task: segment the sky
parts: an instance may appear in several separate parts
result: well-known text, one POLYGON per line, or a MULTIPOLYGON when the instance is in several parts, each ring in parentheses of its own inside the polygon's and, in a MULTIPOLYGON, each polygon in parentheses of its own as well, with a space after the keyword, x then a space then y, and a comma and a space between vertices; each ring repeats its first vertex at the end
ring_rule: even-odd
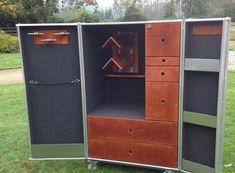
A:
POLYGON ((98 6, 101 8, 107 8, 113 5, 113 0, 97 0, 98 6))

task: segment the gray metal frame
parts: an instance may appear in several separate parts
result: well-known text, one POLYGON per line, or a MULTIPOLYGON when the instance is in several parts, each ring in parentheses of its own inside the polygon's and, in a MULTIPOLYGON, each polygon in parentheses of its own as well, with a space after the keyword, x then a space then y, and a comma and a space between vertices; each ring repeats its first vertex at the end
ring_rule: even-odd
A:
MULTIPOLYGON (((20 24, 16 25, 18 33, 21 56, 23 57, 22 52, 20 33, 20 27, 23 26, 77 26, 78 36, 80 63, 80 71, 82 100, 83 114, 84 140, 84 146, 85 158, 57 158, 35 159, 30 158, 33 160, 52 160, 75 159, 82 159, 98 161, 108 162, 112 163, 130 165, 143 167, 160 169, 173 170, 189 173, 188 171, 183 170, 182 165, 182 140, 184 115, 183 107, 184 73, 185 68, 189 70, 200 70, 201 66, 200 68, 197 61, 195 67, 190 66, 190 63, 184 62, 185 54, 185 35, 186 23, 189 22, 217 21, 222 21, 223 25, 222 42, 221 49, 219 73, 219 80, 218 103, 217 115, 216 144, 216 161, 215 173, 219 173, 221 172, 223 140, 224 117, 225 107, 225 101, 227 74, 227 68, 228 44, 229 34, 228 30, 230 25, 231 18, 213 18, 209 19, 196 19, 176 20, 154 21, 127 22, 120 22, 98 23, 71 23, 63 24, 59 23, 53 24, 20 24), (87 124, 86 95, 85 86, 84 61, 83 46, 82 30, 82 26, 95 25, 116 25, 135 24, 158 23, 166 23, 169 22, 181 22, 181 38, 180 61, 180 74, 179 97, 179 107, 178 142, 178 169, 172 168, 164 167, 145 164, 118 161, 95 158, 88 157, 88 147, 87 124)), ((218 71, 218 65, 215 61, 213 68, 208 71, 218 71)), ((30 153, 32 151, 31 144, 31 138, 29 134, 30 153)), ((28 129, 30 134, 29 121, 29 117, 28 120, 28 129)), ((28 113, 28 106, 26 100, 26 108, 28 113)), ((24 65, 22 59, 22 68, 24 65)), ((25 90, 25 99, 27 94, 25 90)), ((202 70, 204 71, 204 67, 202 70)), ((30 155, 32 156, 32 152, 30 155)), ((24 70, 23 75, 24 77, 24 70)))

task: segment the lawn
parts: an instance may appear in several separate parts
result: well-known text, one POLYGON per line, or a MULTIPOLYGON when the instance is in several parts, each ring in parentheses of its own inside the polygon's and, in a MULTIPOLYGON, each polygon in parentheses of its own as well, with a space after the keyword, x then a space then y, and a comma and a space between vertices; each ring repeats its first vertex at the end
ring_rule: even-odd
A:
MULTIPOLYGON (((0 119, 0 172, 25 173, 23 172, 32 173, 63 173, 67 172, 70 173, 75 172, 79 173, 82 172, 89 173, 87 172, 102 173, 127 173, 134 172, 132 173, 157 172, 144 169, 140 169, 122 166, 118 166, 105 164, 99 164, 97 171, 90 171, 87 169, 87 165, 85 161, 80 161, 76 160, 70 161, 28 161, 29 151, 27 125, 27 121, 25 109, 25 102, 23 84, 17 84, 19 85, 0 86, 0 111, 1 109, 0 119)), ((227 101, 227 105, 225 123, 225 137, 224 160, 224 164, 232 164, 232 167, 224 167, 224 173, 230 173, 235 172, 235 115, 235 71, 233 72, 229 72, 228 80, 227 101)))
POLYGON ((231 28, 231 32, 230 36, 231 40, 235 40, 235 23, 232 23, 231 28))
POLYGON ((17 68, 21 67, 21 64, 20 53, 0 53, 0 70, 7 69, 17 68))

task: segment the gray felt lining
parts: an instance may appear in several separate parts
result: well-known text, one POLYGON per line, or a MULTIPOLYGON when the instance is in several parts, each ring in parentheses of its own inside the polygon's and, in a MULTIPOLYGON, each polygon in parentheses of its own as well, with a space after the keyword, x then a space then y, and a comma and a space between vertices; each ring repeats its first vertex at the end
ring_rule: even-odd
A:
POLYGON ((81 106, 81 90, 80 83, 73 84, 51 85, 42 85, 47 84, 66 83, 75 79, 80 79, 79 64, 79 57, 77 36, 77 29, 74 25, 69 27, 21 27, 22 48, 25 76, 27 97, 29 116, 32 144, 53 144, 76 143, 83 143, 82 107, 81 106), (35 30, 45 30, 49 29, 66 29, 71 34, 68 35, 69 43, 68 45, 35 45, 33 42, 33 37, 26 34, 35 30), (40 83, 40 85, 33 85, 29 84, 30 79, 40 83))
POLYGON ((216 129, 208 127, 200 126, 187 123, 184 123, 183 130, 183 159, 184 159, 201 164, 214 168, 215 166, 215 149, 216 129))

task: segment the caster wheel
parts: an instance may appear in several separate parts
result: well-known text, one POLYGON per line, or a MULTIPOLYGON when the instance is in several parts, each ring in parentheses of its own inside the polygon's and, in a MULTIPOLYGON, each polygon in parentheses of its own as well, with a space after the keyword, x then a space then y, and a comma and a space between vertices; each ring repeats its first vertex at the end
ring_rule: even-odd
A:
POLYGON ((170 170, 166 170, 162 173, 174 173, 174 172, 170 170))
POLYGON ((96 170, 97 168, 97 161, 88 161, 88 169, 91 170, 96 170))

